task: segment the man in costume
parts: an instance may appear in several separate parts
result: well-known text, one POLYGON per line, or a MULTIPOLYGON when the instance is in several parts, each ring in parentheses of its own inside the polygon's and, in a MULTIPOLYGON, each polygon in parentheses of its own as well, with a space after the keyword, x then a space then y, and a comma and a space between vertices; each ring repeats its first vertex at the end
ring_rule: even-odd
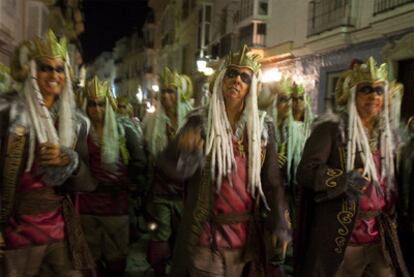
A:
POLYGON ((1 208, 0 221, 0 237, 4 238, 4 256, 1 261, 5 271, 0 276, 82 276, 80 270, 93 269, 93 261, 82 233, 80 223, 67 192, 94 190, 95 184, 84 161, 88 161, 86 144, 88 120, 76 109, 72 89, 66 39, 58 40, 52 31, 48 31, 43 39, 38 38, 26 42, 19 47, 13 60, 12 75, 21 83, 22 91, 3 94, 0 99, 0 133, 2 169, 0 183, 0 204, 1 208))
POLYGON ((154 165, 159 154, 175 136, 177 131, 183 124, 185 115, 191 110, 191 105, 189 101, 192 93, 192 88, 191 81, 186 75, 180 75, 166 67, 160 77, 161 86, 158 104, 155 112, 147 115, 144 121, 144 129, 147 146, 151 156, 150 169, 153 175, 147 209, 149 220, 149 226, 152 231, 148 251, 148 260, 153 268, 156 275, 164 276, 167 265, 171 257, 171 251, 176 236, 177 228, 182 216, 183 202, 183 185, 172 182, 164 177, 154 165))
POLYGON ((88 144, 90 165, 93 176, 98 180, 98 186, 94 192, 78 194, 78 203, 81 215, 81 219, 85 234, 95 260, 99 263, 100 270, 114 276, 120 276, 124 273, 126 265, 126 258, 128 253, 129 235, 128 194, 138 190, 145 185, 145 175, 146 159, 138 132, 133 124, 129 121, 119 121, 115 113, 116 105, 115 101, 111 96, 109 85, 107 81, 101 83, 96 76, 90 81, 86 87, 87 114, 91 120, 91 131, 88 137, 88 144))
POLYGON ((295 270, 298 276, 376 276, 408 276, 401 252, 395 225, 395 204, 397 193, 394 166, 396 147, 390 121, 388 81, 386 64, 378 66, 371 57, 365 64, 355 64, 348 74, 337 87, 337 104, 342 108, 342 112, 337 118, 323 121, 315 127, 305 146, 304 152, 297 173, 297 179, 302 191, 299 215, 298 234, 295 247, 297 260, 295 270))
POLYGON ((268 258, 273 256, 275 248, 270 240, 263 244, 263 237, 287 241, 289 230, 285 215, 286 210, 277 162, 277 155, 272 123, 266 118, 264 112, 259 112, 257 105, 257 88, 260 71, 259 56, 248 53, 248 49, 245 45, 238 54, 230 54, 225 63, 216 76, 209 105, 191 114, 176 138, 166 149, 158 161, 161 173, 175 182, 187 182, 184 213, 177 240, 172 263, 172 276, 239 276, 248 271, 252 276, 263 276, 268 263, 268 258))
MULTIPOLYGON (((297 184, 295 178, 296 170, 302 155, 303 148, 306 140, 309 135, 312 115, 309 99, 302 85, 298 85, 289 78, 282 78, 279 82, 267 84, 274 99, 271 110, 275 124, 276 134, 276 140, 278 147, 279 165, 281 169, 285 191, 289 206, 290 219, 294 230, 296 226, 296 211, 299 198, 297 184)), ((291 244, 288 245, 286 256, 276 257, 272 263, 281 263, 280 258, 285 258, 284 263, 285 270, 289 277, 293 275, 293 249, 291 244)))

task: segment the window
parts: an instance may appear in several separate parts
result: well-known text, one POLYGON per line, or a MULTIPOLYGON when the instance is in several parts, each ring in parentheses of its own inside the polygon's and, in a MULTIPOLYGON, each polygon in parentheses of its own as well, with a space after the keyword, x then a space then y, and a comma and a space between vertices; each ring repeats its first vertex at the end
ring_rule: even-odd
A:
POLYGON ((268 1, 266 0, 260 0, 258 4, 258 14, 261 15, 268 15, 268 1))

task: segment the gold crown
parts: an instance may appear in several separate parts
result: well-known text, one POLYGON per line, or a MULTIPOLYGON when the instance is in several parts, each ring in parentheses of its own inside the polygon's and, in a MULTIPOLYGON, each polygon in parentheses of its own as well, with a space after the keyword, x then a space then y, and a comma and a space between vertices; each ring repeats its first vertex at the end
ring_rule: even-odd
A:
POLYGON ((305 91, 305 89, 303 85, 299 84, 298 84, 295 82, 294 81, 291 88, 291 92, 292 94, 295 93, 299 95, 304 95, 305 91))
POLYGON ((289 95, 292 93, 293 80, 291 78, 287 78, 283 77, 282 79, 276 82, 268 83, 268 85, 272 93, 276 95, 282 93, 289 95))
POLYGON ((48 57, 51 58, 61 58, 64 60, 66 59, 67 51, 67 41, 65 37, 62 37, 59 41, 53 31, 49 29, 43 38, 36 37, 31 43, 30 48, 30 53, 32 58, 48 57))
POLYGON ((173 71, 167 67, 165 67, 161 75, 160 76, 161 87, 165 87, 174 86, 178 89, 181 85, 181 81, 180 76, 176 71, 173 71))
POLYGON ((365 64, 355 64, 352 69, 345 71, 341 76, 337 83, 335 91, 336 93, 336 101, 338 105, 345 105, 347 102, 349 97, 350 89, 355 86, 361 83, 367 82, 369 83, 388 80, 388 71, 387 64, 383 63, 379 67, 373 57, 370 57, 365 64))
POLYGON ((86 96, 89 98, 109 97, 111 96, 110 91, 110 89, 108 81, 106 81, 100 82, 97 76, 96 76, 90 81, 89 81, 86 87, 86 96))
POLYGON ((256 73, 260 70, 261 66, 260 62, 258 61, 261 59, 260 55, 254 54, 249 53, 250 50, 245 44, 240 50, 238 53, 232 53, 231 51, 226 60, 226 67, 230 66, 245 67, 249 68, 251 70, 255 73, 256 73))

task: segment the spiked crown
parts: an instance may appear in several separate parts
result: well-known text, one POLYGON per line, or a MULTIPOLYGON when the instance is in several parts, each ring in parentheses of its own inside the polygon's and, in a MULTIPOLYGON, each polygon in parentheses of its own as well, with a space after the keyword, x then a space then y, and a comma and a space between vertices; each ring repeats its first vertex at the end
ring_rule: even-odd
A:
POLYGON ((292 93, 297 93, 299 95, 304 95, 305 91, 305 89, 303 85, 299 84, 298 84, 295 82, 294 81, 291 87, 291 93, 294 94, 292 93))
POLYGON ((30 53, 31 57, 36 59, 41 57, 58 58, 66 59, 67 51, 67 41, 65 37, 62 37, 59 41, 53 31, 49 29, 43 38, 35 38, 32 42, 30 46, 30 53))
POLYGON ((227 58, 226 61, 226 67, 231 66, 242 67, 246 67, 253 71, 255 73, 256 73, 260 70, 261 66, 260 62, 258 61, 262 58, 258 55, 249 53, 250 50, 245 44, 240 50, 238 53, 230 53, 227 58))
POLYGON ((345 105, 348 100, 351 88, 361 83, 367 82, 370 83, 380 81, 384 81, 384 82, 388 80, 388 71, 387 64, 383 63, 379 67, 373 57, 370 57, 366 63, 360 64, 355 64, 352 69, 345 71, 338 82, 336 88, 336 100, 338 105, 345 105))
POLYGON ((177 88, 179 88, 181 84, 181 82, 180 75, 175 71, 174 71, 167 67, 165 67, 161 75, 160 74, 161 87, 165 87, 174 86, 177 88))
POLYGON ((88 98, 92 98, 105 97, 111 96, 110 91, 110 89, 108 81, 100 82, 100 81, 96 75, 87 85, 86 88, 86 95, 88 98))

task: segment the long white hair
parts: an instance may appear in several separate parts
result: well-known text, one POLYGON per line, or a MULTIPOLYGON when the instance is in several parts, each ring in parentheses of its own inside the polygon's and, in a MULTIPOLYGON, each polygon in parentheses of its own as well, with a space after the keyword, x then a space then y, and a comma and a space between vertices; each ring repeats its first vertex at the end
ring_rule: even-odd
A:
POLYGON ((34 131, 30 137, 28 165, 27 163, 26 171, 30 171, 33 163, 35 148, 35 135, 39 144, 48 142, 54 144, 59 144, 68 147, 73 147, 75 140, 74 111, 76 107, 73 94, 71 78, 69 72, 68 56, 65 63, 65 83, 63 91, 59 96, 58 102, 59 106, 58 111, 58 131, 56 130, 54 119, 45 105, 44 100, 39 88, 37 81, 37 69, 35 60, 29 60, 29 75, 24 82, 23 91, 23 95, 27 109, 34 131))
MULTIPOLYGON (((222 93, 222 86, 226 68, 224 68, 219 73, 213 85, 212 94, 208 108, 207 134, 205 148, 206 155, 211 155, 211 168, 212 179, 215 180, 217 192, 220 192, 223 177, 228 179, 232 186, 230 175, 236 168, 236 166, 232 144, 233 131, 227 116, 224 99, 222 93)), ((261 154, 262 132, 264 123, 265 113, 259 116, 257 101, 257 94, 258 76, 254 73, 246 100, 244 112, 247 121, 246 123, 248 139, 248 184, 247 189, 251 196, 255 198, 257 194, 263 199, 266 206, 267 204, 262 188, 260 175, 261 169, 261 154)))

